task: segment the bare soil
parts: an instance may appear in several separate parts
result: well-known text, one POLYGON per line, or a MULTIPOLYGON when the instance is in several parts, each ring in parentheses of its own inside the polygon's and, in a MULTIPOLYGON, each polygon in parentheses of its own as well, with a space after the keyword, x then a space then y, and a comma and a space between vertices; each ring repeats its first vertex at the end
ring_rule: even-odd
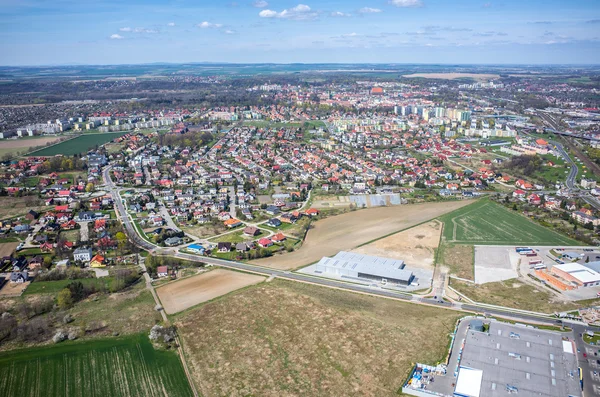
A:
POLYGON ((444 243, 440 247, 440 253, 438 257, 439 259, 440 265, 447 267, 452 275, 465 279, 474 280, 474 249, 472 245, 457 245, 444 243))
POLYGON ((30 209, 39 212, 49 209, 45 206, 44 206, 42 201, 36 197, 32 196, 27 196, 23 197, 0 197, 0 219, 11 218, 16 216, 25 215, 30 209))
POLYGON ((57 141, 62 137, 39 137, 41 138, 24 139, 8 140, 4 140, 0 141, 0 149, 20 149, 27 148, 44 145, 48 143, 52 143, 57 141))
POLYGON ((354 252, 370 255, 399 259, 403 260, 409 267, 428 269, 434 269, 435 251, 439 244, 442 229, 440 221, 432 221, 381 239, 367 245, 351 250, 354 252))
POLYGON ((221 269, 217 269, 206 273, 188 278, 155 289, 167 314, 172 314, 182 311, 203 302, 208 301, 243 287, 261 282, 265 277, 221 269))
POLYGON ((304 266, 318 261, 324 256, 334 255, 338 252, 344 250, 350 250, 362 244, 411 227, 472 203, 469 199, 464 201, 429 203, 373 208, 354 211, 317 221, 313 223, 301 248, 293 252, 252 261, 254 264, 281 269, 292 269, 304 266))
POLYGON ((336 396, 396 396, 414 362, 435 363, 444 359, 447 352, 448 338, 458 316, 455 312, 410 304, 306 284, 275 279, 270 283, 262 283, 186 312, 176 322, 192 377, 200 394, 207 397, 218 396, 336 396))
POLYGON ((15 251, 16 247, 20 244, 17 242, 11 242, 9 243, 0 243, 0 257, 8 256, 12 255, 15 251))
POLYGON ((0 279, 0 297, 15 296, 19 295, 26 289, 30 282, 20 283, 12 283, 7 280, 0 279))

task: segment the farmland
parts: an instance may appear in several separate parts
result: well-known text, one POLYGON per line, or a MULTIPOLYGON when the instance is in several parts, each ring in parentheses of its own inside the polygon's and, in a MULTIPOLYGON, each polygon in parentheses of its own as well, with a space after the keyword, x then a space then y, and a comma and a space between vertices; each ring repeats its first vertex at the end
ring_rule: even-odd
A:
POLYGON ((358 246, 419 224, 437 217, 451 211, 468 205, 470 201, 452 201, 454 202, 432 203, 373 208, 354 211, 333 217, 329 217, 312 223, 306 239, 301 248, 291 253, 261 259, 253 261, 254 264, 282 269, 293 269, 316 262, 324 256, 333 255, 342 250, 350 250, 358 246))
POLYGON ((26 153, 32 148, 41 146, 58 141, 61 137, 38 137, 34 138, 28 138, 4 140, 0 141, 0 157, 8 153, 12 154, 19 153, 26 153))
POLYGON ((230 395, 281 396, 303 395, 320 396, 395 396, 412 364, 417 361, 434 364, 446 356, 448 337, 458 316, 455 312, 414 305, 300 283, 277 280, 250 287, 186 312, 177 318, 176 322, 193 378, 199 392, 205 397, 230 395))
POLYGON ((75 138, 65 141, 53 146, 49 147, 30 153, 31 156, 54 156, 59 154, 66 155, 72 155, 84 153, 93 148, 97 145, 100 146, 110 141, 127 133, 128 132, 119 132, 117 133, 109 133, 89 134, 81 135, 75 138))
POLYGON ((200 303, 205 302, 240 288, 263 281, 265 278, 260 276, 221 269, 217 269, 212 271, 175 282, 156 289, 165 310, 169 315, 186 309, 200 303))
POLYGON ((499 205, 488 200, 483 199, 458 210, 440 217, 444 224, 443 236, 446 242, 461 244, 492 245, 580 245, 576 242, 556 232, 538 225, 526 218, 499 205))
POLYGON ((66 343, 56 346, 11 351, 3 353, 0 357, 0 396, 58 396, 131 396, 135 395, 152 396, 191 396, 192 392, 177 354, 173 352, 155 350, 144 333, 116 339, 103 339, 85 342, 66 343))

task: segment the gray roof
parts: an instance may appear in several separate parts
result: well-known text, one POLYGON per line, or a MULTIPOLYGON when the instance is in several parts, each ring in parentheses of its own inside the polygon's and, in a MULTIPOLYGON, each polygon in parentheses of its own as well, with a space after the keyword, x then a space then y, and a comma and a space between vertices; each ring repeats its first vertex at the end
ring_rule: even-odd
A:
POLYGON ((414 276, 412 272, 404 269, 405 266, 402 260, 365 255, 349 252, 341 251, 332 258, 326 257, 322 258, 318 265, 341 268, 360 273, 379 277, 400 280, 408 282, 414 276))

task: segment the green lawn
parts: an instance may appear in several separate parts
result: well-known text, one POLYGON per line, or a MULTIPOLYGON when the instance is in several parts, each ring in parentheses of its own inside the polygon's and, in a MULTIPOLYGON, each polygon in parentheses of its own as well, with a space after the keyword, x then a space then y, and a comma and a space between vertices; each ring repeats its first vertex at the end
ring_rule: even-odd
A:
POLYGON ((97 145, 100 146, 129 132, 118 132, 116 133, 108 133, 90 134, 82 135, 77 137, 60 143, 56 145, 33 152, 28 155, 33 156, 54 156, 58 154, 68 155, 72 155, 84 153, 93 148, 97 145))
POLYGON ((138 334, 132 336, 83 342, 65 342, 61 345, 4 352, 0 358, 0 396, 80 396, 84 397, 131 396, 193 396, 191 389, 178 356, 175 352, 155 350, 145 334, 138 334))
POLYGON ((223 242, 229 242, 233 244, 236 244, 240 242, 256 240, 259 239, 267 234, 265 231, 261 230, 259 234, 253 237, 245 235, 243 229, 242 229, 235 232, 229 233, 216 238, 210 239, 209 241, 214 243, 223 242))
POLYGON ((451 243, 485 245, 580 245, 580 243, 549 229, 543 227, 537 224, 514 211, 508 210, 500 205, 486 199, 482 199, 470 205, 447 214, 439 218, 444 224, 443 236, 446 241, 451 243))
POLYGON ((35 281, 30 284, 24 292, 23 295, 43 294, 56 294, 64 288, 70 283, 76 281, 80 281, 84 286, 92 285, 96 285, 99 289, 104 285, 108 285, 112 279, 111 277, 104 277, 99 279, 93 278, 74 280, 43 281, 39 282, 35 281))

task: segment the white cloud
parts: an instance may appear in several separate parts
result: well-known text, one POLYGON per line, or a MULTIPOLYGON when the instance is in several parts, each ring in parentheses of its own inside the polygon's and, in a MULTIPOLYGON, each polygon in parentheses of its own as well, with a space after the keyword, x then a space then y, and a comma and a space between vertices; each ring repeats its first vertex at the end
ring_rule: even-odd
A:
POLYGON ((130 27, 123 27, 119 29, 122 32, 126 32, 145 33, 158 33, 158 31, 154 29, 149 29, 141 27, 132 28, 130 27))
POLYGON ((273 18, 278 16, 278 14, 277 12, 272 10, 267 9, 259 12, 259 16, 263 18, 273 18))
POLYGON ((230 35, 237 33, 233 30, 225 30, 224 33, 230 35))
POLYGON ((167 25, 167 26, 172 27, 176 26, 176 23, 174 22, 169 22, 167 25))
POLYGON ((220 28, 224 25, 220 24, 218 24, 207 22, 209 21, 205 21, 197 25, 197 27, 205 29, 214 28, 220 28))
POLYGON ((307 5, 299 4, 293 8, 287 9, 282 10, 284 11, 279 12, 267 9, 259 12, 259 16, 263 18, 274 18, 296 20, 309 20, 314 19, 319 15, 315 12, 307 5))
POLYGON ((254 7, 259 8, 264 8, 268 6, 268 2, 263 0, 258 0, 253 3, 253 5, 254 7))
POLYGON ((123 39, 124 37, 118 34, 112 34, 110 37, 110 39, 117 40, 123 39))
POLYGON ((359 10, 359 13, 363 14, 374 13, 379 13, 383 11, 380 9, 368 7, 364 7, 359 10))
POLYGON ((331 12, 330 16, 335 17, 350 17, 351 15, 351 14, 338 11, 333 11, 335 12, 331 12))
POLYGON ((131 32, 132 30, 132 28, 130 27, 123 27, 119 29, 122 32, 131 32))
POLYGON ((397 7, 403 7, 401 8, 412 7, 422 7, 423 5, 422 1, 420 0, 389 0, 389 3, 397 7))

